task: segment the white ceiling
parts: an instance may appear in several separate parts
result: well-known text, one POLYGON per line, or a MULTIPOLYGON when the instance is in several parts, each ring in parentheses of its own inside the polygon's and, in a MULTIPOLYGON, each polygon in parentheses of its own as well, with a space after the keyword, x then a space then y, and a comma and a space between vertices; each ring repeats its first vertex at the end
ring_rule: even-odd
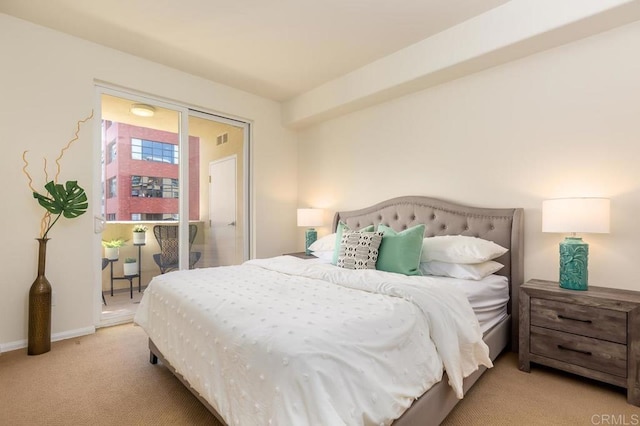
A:
POLYGON ((507 2, 507 0, 207 0, 32 0, 0 0, 0 12, 14 16, 218 82, 279 101, 287 100, 331 80, 507 2))

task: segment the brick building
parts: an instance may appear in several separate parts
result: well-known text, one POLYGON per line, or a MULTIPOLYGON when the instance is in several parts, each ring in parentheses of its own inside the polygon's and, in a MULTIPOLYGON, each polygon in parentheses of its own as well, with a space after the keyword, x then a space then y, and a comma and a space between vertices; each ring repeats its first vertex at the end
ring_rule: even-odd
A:
MULTIPOLYGON (((178 134, 174 133, 105 120, 103 130, 104 173, 103 182, 106 221, 149 221, 178 219, 179 169, 178 134)), ((189 220, 199 220, 199 138, 189 136, 189 220)))

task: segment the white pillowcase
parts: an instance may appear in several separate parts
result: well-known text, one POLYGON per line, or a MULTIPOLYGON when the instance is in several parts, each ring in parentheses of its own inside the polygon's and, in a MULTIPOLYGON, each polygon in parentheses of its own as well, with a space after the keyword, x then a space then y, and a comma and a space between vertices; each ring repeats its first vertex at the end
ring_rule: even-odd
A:
POLYGON ((318 239, 313 243, 309 246, 309 250, 314 251, 324 252, 325 251, 329 251, 333 252, 335 250, 336 238, 336 233, 333 233, 318 239))
POLYGON ((329 250, 331 251, 312 251, 311 254, 316 257, 323 260, 332 261, 334 252, 334 250, 329 250))
POLYGON ((484 262, 494 259, 502 255, 509 250, 491 241, 469 236, 452 235, 450 236, 439 236, 424 238, 422 249, 421 262, 436 261, 461 264, 472 264, 484 262))
POLYGON ((420 264, 420 270, 423 275, 442 276, 461 279, 476 280, 481 280, 489 275, 498 271, 505 266, 495 261, 490 261, 474 264, 469 264, 449 263, 437 261, 429 261, 420 264))

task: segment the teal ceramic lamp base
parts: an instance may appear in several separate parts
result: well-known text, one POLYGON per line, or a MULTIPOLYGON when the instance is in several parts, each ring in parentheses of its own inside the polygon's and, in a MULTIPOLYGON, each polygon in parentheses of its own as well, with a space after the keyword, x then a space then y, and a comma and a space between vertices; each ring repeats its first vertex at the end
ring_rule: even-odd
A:
POLYGON ((306 230, 305 235, 305 253, 306 255, 310 255, 311 253, 309 249, 309 246, 314 243, 317 239, 317 232, 314 228, 310 228, 306 230))
POLYGON ((580 237, 566 237, 564 241, 560 243, 560 280, 559 284, 561 288, 573 290, 588 290, 588 244, 583 241, 580 237))

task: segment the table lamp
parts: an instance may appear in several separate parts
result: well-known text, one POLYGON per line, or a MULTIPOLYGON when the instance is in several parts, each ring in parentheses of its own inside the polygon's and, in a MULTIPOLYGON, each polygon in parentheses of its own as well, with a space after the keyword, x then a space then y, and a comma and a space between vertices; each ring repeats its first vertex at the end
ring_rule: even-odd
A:
POLYGON ((309 227, 305 233, 305 255, 311 255, 309 247, 317 238, 317 231, 312 227, 317 226, 321 226, 323 223, 323 212, 321 209, 301 208, 297 210, 297 225, 300 227, 309 227))
POLYGON ((559 286, 566 289, 577 290, 588 290, 588 245, 575 233, 609 233, 610 221, 610 200, 603 198, 565 198, 542 201, 542 232, 567 233, 573 234, 560 243, 559 248, 560 257, 559 286))

